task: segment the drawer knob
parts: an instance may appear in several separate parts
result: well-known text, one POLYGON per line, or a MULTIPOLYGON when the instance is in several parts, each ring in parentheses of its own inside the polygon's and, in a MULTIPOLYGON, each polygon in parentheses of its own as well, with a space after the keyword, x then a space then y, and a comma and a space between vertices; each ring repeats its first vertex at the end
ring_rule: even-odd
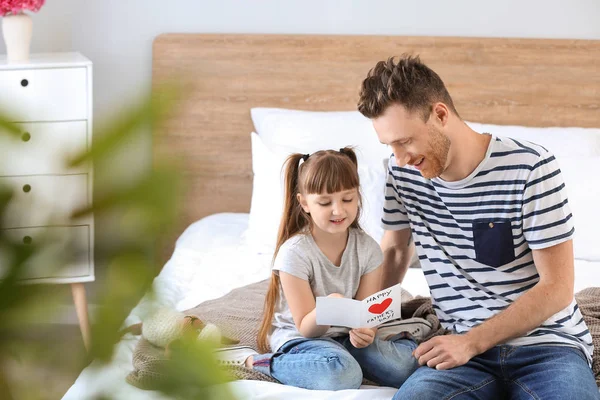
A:
POLYGON ((31 186, 29 184, 25 184, 22 189, 25 193, 27 193, 31 191, 31 186))
POLYGON ((22 79, 21 82, 21 86, 23 87, 27 87, 29 83, 27 79, 22 79))
POLYGON ((23 132, 22 139, 24 142, 28 142, 31 138, 31 134, 29 132, 25 132, 24 134, 23 132))
POLYGON ((25 236, 23 239, 23 243, 28 245, 32 243, 32 238, 29 236, 25 236))

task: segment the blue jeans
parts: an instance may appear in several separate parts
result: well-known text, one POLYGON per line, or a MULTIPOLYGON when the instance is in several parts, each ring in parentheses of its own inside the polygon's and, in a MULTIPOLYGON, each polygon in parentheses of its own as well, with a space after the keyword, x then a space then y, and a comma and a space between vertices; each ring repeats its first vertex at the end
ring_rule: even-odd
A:
POLYGON ((419 366, 412 354, 417 345, 413 340, 398 337, 394 340, 376 340, 366 348, 356 349, 350 342, 348 334, 335 338, 295 339, 284 344, 277 353, 254 356, 253 367, 257 370, 271 376, 284 384, 309 389, 332 390, 354 389, 359 388, 364 377, 379 384, 398 388, 419 366))
POLYGON ((445 400, 452 399, 523 399, 562 400, 566 399, 589 400, 600 400, 600 395, 591 369, 582 351, 573 347, 561 346, 519 346, 499 345, 475 357, 466 364, 449 370, 440 371, 424 366, 419 368, 405 383, 395 395, 393 399, 445 400))

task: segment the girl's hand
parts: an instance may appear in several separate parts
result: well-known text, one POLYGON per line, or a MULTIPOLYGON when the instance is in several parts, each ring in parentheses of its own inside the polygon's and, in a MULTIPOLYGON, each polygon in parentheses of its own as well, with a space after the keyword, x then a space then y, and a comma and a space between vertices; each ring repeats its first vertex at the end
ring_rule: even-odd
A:
POLYGON ((352 345, 356 348, 363 348, 369 346, 374 340, 377 328, 357 328, 349 330, 349 337, 352 345))
POLYGON ((338 293, 333 293, 329 295, 326 297, 337 298, 344 298, 344 296, 338 293))

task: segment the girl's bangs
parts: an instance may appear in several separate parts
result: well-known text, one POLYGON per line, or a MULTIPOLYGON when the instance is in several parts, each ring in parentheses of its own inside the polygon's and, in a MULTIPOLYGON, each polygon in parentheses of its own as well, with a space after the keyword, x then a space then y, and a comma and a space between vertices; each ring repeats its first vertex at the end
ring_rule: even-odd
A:
POLYGON ((306 173, 304 187, 307 194, 334 193, 359 188, 359 180, 356 166, 347 157, 324 157, 316 161, 306 173))

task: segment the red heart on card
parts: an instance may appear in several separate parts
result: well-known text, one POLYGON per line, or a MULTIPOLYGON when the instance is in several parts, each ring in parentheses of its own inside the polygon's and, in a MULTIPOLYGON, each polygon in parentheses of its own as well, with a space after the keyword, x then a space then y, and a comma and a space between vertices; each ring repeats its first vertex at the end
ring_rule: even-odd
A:
POLYGON ((375 314, 380 314, 384 312, 390 305, 392 302, 392 298, 388 298, 383 301, 383 302, 371 305, 368 309, 369 312, 375 314))

